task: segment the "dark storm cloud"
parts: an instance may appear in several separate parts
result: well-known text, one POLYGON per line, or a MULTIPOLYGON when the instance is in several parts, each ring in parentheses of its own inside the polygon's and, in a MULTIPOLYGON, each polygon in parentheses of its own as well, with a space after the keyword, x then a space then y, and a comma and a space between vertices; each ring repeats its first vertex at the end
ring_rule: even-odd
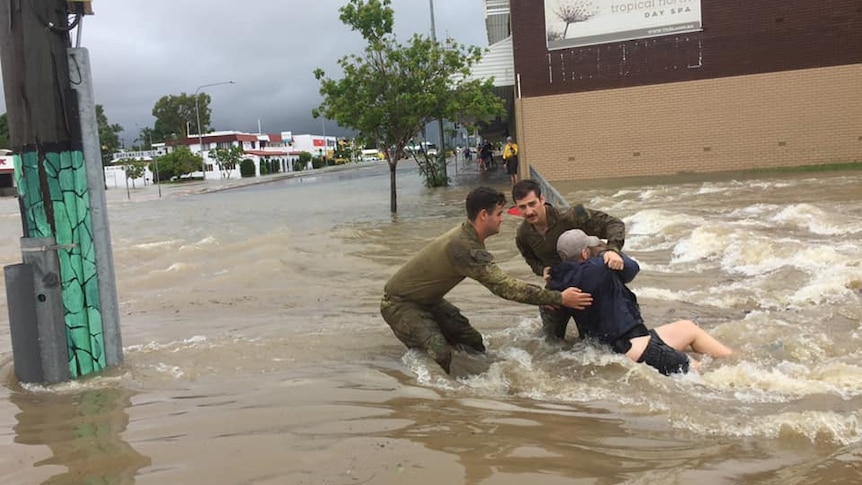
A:
MULTIPOLYGON (((143 127, 153 125, 152 106, 162 95, 192 93, 201 85, 231 80, 237 84, 205 88, 212 98, 213 126, 219 130, 257 131, 258 121, 265 132, 291 131, 295 133, 322 132, 322 121, 311 118, 310 111, 319 104, 318 84, 311 73, 319 66, 331 76, 338 77, 337 59, 348 53, 359 52, 364 44, 360 36, 346 28, 338 19, 338 9, 346 0, 252 0, 246 1, 200 0, 147 1, 141 0, 104 1, 94 0, 95 15, 83 19, 82 44, 90 53, 97 102, 103 105, 110 121, 124 126, 123 138, 130 144, 143 127)), ((452 37, 464 44, 486 46, 482 0, 435 0, 434 5, 438 38, 452 37)), ((403 41, 415 32, 430 33, 430 0, 393 0, 396 33, 403 41)), ((326 122, 327 134, 340 132, 333 122, 326 122)))

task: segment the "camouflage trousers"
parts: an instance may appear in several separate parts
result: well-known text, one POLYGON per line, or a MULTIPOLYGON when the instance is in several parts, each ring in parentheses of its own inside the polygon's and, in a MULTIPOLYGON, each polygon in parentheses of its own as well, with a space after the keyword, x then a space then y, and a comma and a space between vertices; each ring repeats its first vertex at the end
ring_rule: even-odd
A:
MULTIPOLYGON (((564 307, 540 307, 540 315, 542 322, 543 335, 548 342, 560 341, 565 339, 567 327, 569 322, 572 317, 570 310, 564 307)), ((578 328, 580 336, 584 335, 582 330, 578 328)))
POLYGON ((468 319, 462 315, 459 309, 444 299, 434 305, 424 305, 385 295, 381 302, 381 314, 397 338, 409 348, 422 349, 449 374, 453 349, 460 349, 485 352, 481 334, 471 326, 468 319))

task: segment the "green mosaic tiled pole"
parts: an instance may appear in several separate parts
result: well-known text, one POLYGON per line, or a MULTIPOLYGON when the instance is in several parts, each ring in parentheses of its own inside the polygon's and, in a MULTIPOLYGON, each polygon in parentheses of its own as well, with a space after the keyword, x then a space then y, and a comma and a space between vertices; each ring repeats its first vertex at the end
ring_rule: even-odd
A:
POLYGON ((55 237, 60 265, 70 373, 72 377, 83 376, 106 368, 100 303, 86 173, 82 152, 78 150, 57 150, 41 154, 38 150, 30 150, 15 156, 16 178, 23 212, 24 224, 29 232, 23 236, 32 238, 55 237))
MULTIPOLYGON (((111 251, 94 108, 89 80, 89 59, 77 49, 71 49, 67 25, 69 4, 64 0, 23 0, 19 2, 0 2, 0 52, 11 142, 13 151, 23 230, 22 253, 35 250, 46 252, 59 263, 59 276, 34 270, 37 277, 59 279, 65 335, 52 337, 43 329, 56 327, 40 322, 17 322, 9 315, 13 329, 32 324, 39 327, 39 339, 54 338, 66 340, 69 375, 74 378, 94 373, 121 362, 122 356, 111 251), (53 239, 54 243, 32 248, 34 238, 53 239), (70 80, 70 65, 74 74, 70 80)), ((42 344, 34 349, 16 349, 13 334, 13 351, 39 352, 51 346, 42 344)), ((47 298, 41 294, 34 297, 37 306, 47 298)))

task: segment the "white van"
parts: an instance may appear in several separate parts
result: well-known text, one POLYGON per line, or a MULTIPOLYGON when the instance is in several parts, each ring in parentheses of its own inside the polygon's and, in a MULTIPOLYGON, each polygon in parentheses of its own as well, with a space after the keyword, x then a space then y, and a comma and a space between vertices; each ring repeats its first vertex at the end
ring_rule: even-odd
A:
POLYGON ((386 158, 382 155, 379 150, 375 149, 363 149, 361 156, 361 161, 365 162, 378 161, 386 158))
POLYGON ((409 153, 420 153, 423 151, 429 156, 436 157, 438 153, 438 149, 436 144, 428 142, 422 142, 419 144, 414 144, 406 146, 406 151, 409 153))

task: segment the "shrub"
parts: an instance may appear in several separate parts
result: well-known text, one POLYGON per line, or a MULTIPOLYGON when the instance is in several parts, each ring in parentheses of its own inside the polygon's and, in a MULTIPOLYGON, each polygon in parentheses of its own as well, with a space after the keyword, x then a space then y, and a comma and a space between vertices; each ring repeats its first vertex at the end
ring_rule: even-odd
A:
POLYGON ((253 177, 255 176, 255 165, 252 159, 243 159, 240 164, 240 172, 242 178, 253 177))

